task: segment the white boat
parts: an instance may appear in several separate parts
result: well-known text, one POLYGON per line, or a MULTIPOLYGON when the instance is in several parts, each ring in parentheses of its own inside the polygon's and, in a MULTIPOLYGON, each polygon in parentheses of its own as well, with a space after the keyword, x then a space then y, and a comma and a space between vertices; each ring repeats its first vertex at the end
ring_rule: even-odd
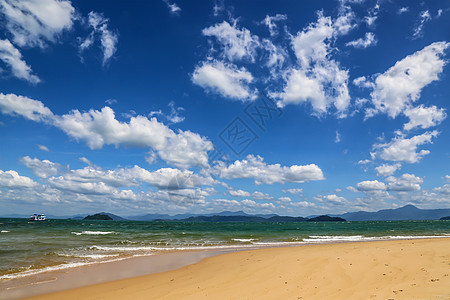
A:
POLYGON ((45 215, 43 214, 32 214, 34 215, 30 216, 29 221, 46 221, 47 219, 45 215))

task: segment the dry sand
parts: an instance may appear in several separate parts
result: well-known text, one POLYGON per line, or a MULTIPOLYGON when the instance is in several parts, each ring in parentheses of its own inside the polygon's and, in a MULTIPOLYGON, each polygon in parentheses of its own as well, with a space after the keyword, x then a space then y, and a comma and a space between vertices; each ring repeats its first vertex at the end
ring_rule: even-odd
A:
POLYGON ((31 299, 210 299, 450 299, 450 238, 435 239, 328 244, 281 248, 262 249, 225 254, 207 258, 198 263, 171 271, 94 285, 36 297, 31 299))

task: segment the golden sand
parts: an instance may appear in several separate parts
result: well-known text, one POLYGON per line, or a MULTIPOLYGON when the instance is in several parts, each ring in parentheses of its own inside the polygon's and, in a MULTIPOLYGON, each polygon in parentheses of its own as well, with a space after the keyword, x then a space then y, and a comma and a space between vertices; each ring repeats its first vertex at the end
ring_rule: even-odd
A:
POLYGON ((215 256, 176 270, 105 283, 39 296, 31 299, 195 299, 376 299, 450 299, 450 238, 434 239, 326 244, 295 247, 263 249, 237 252, 215 256))

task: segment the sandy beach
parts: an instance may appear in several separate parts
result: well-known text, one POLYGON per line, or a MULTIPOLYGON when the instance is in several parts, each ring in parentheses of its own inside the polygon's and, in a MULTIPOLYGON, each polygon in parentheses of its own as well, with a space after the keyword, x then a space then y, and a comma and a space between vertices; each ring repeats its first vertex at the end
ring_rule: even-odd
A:
POLYGON ((28 299, 212 299, 450 299, 450 237, 439 239, 423 239, 327 244, 280 248, 261 249, 223 254, 207 258, 197 263, 175 270, 109 282, 33 297, 28 299))

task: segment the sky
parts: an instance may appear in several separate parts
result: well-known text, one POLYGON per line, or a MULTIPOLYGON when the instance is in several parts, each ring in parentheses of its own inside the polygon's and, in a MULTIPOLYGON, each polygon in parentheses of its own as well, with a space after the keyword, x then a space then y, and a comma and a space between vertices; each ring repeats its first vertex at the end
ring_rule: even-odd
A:
POLYGON ((450 208, 450 139, 448 111, 450 94, 450 1, 388 1, 380 0, 290 1, 164 0, 138 1, 0 0, 0 215, 43 213, 54 215, 69 215, 106 211, 123 216, 141 215, 151 213, 213 213, 227 210, 299 216, 397 208, 409 204, 424 208, 450 208))

